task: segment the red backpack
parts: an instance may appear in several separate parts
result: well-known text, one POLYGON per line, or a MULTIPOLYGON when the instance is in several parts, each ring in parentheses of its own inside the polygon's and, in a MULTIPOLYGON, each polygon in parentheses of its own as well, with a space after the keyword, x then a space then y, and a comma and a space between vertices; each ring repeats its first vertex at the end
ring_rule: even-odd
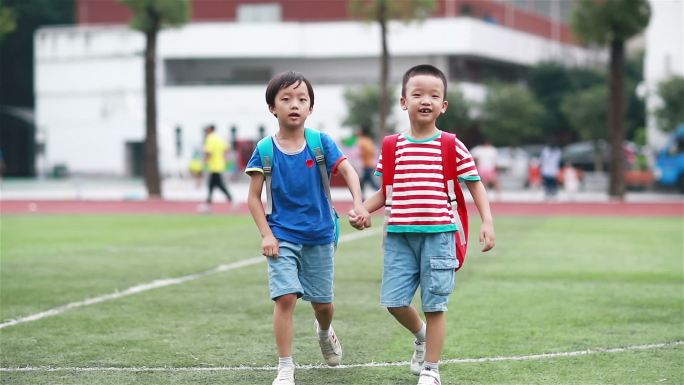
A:
MULTIPOLYGON (((455 220, 459 230, 455 234, 456 252, 456 256, 459 263, 456 270, 460 269, 463 265, 466 257, 468 234, 468 216, 464 196, 457 179, 456 168, 456 135, 441 131, 441 146, 442 162, 445 184, 445 188, 451 204, 455 220)), ((392 204, 392 187, 394 181, 396 145, 400 133, 384 137, 382 147, 382 167, 383 192, 385 195, 385 203, 386 211, 388 215, 392 204)))

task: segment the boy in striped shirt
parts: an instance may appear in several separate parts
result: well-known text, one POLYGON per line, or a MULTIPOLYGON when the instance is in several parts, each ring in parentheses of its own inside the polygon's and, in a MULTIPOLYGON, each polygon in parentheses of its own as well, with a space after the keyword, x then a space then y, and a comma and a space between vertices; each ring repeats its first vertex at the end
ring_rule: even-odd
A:
MULTIPOLYGON (((495 243, 493 221, 486 192, 469 151, 459 140, 455 139, 456 160, 451 163, 443 161, 442 142, 448 134, 441 132, 436 126, 436 119, 447 110, 448 103, 445 99, 447 84, 445 75, 436 67, 429 65, 417 65, 404 74, 402 85, 401 108, 409 113, 410 131, 398 135, 394 152, 394 175, 387 189, 386 183, 363 203, 368 212, 373 212, 386 204, 389 213, 386 224, 386 237, 384 243, 384 263, 381 302, 400 323, 415 335, 414 350, 410 367, 413 374, 420 375, 418 385, 440 385, 439 363, 446 332, 446 315, 448 297, 455 287, 455 272, 462 262, 457 259, 455 236, 467 232, 455 212, 450 194, 446 187, 443 164, 456 164, 455 176, 464 181, 472 196, 482 221, 479 237, 483 252, 492 249, 495 243), (425 324, 410 302, 420 285, 422 308, 426 320, 425 324)), ((357 229, 369 227, 371 223, 352 210, 349 214, 350 223, 357 229)), ((376 169, 378 176, 383 174, 383 157, 381 156, 376 169)))

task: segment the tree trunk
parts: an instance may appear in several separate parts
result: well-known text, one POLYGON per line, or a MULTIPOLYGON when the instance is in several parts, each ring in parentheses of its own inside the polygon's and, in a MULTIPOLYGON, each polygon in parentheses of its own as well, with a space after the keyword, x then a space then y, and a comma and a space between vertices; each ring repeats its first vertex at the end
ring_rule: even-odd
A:
POLYGON ((625 168, 623 144, 625 137, 624 119, 625 111, 624 76, 624 41, 619 39, 615 39, 611 41, 610 50, 610 68, 609 79, 610 95, 609 124, 611 151, 609 172, 610 170, 609 196, 621 199, 624 199, 625 187, 624 178, 625 168))
POLYGON ((152 26, 146 33, 145 62, 145 87, 146 121, 145 154, 144 160, 145 176, 145 182, 148 194, 148 198, 157 199, 162 198, 160 175, 158 161, 157 132, 156 78, 156 49, 157 37, 159 29, 159 16, 151 10, 150 14, 152 21, 152 26))
POLYGON ((386 0, 383 0, 378 3, 378 21, 380 25, 382 46, 381 67, 380 90, 380 96, 378 138, 391 134, 392 133, 387 132, 387 121, 389 106, 388 79, 389 75, 389 53, 387 43, 387 7, 386 0))

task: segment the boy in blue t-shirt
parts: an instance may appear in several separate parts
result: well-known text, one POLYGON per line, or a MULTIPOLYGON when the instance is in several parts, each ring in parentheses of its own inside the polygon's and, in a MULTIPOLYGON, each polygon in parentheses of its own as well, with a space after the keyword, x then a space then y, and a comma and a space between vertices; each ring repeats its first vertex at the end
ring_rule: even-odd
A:
MULTIPOLYGON (((335 226, 332 209, 326 195, 321 173, 312 149, 307 146, 304 125, 314 106, 314 93, 310 82, 298 72, 285 72, 274 77, 267 86, 266 99, 270 112, 278 119, 279 128, 272 138, 273 148, 271 168, 272 213, 267 216, 261 198, 265 177, 261 156, 257 147, 247 165, 246 172, 251 178, 247 205, 262 236, 262 252, 267 257, 270 295, 275 302, 273 325, 279 358, 278 373, 273 385, 294 385, 294 366, 292 358, 293 314, 298 297, 311 302, 316 318, 315 324, 323 357, 329 366, 340 365, 343 350, 331 325, 334 311, 333 291, 335 226)), ((340 171, 353 197, 355 212, 368 221, 370 215, 363 206, 358 175, 332 139, 325 134, 319 133, 328 176, 340 171)))

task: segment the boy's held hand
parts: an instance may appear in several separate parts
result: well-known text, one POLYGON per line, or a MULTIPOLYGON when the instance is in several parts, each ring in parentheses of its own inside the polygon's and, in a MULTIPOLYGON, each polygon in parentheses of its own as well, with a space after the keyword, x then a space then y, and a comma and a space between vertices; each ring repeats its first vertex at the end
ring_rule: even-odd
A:
POLYGON ((279 245, 277 239, 272 235, 268 235, 263 237, 262 242, 262 252, 264 256, 274 258, 278 258, 279 249, 279 245))
POLYGON ((482 252, 486 252, 492 249, 495 245, 495 235, 494 231, 493 224, 489 223, 483 223, 481 226, 479 238, 479 242, 482 246, 482 252))
POLYGON ((362 230, 366 227, 370 227, 370 219, 368 219, 368 226, 364 221, 363 216, 360 215, 353 209, 348 212, 348 216, 350 225, 358 230, 362 230))
POLYGON ((362 203, 357 205, 354 205, 354 209, 353 210, 357 215, 358 219, 358 223, 359 223, 364 226, 361 228, 366 228, 371 227, 371 218, 370 214, 362 203))

